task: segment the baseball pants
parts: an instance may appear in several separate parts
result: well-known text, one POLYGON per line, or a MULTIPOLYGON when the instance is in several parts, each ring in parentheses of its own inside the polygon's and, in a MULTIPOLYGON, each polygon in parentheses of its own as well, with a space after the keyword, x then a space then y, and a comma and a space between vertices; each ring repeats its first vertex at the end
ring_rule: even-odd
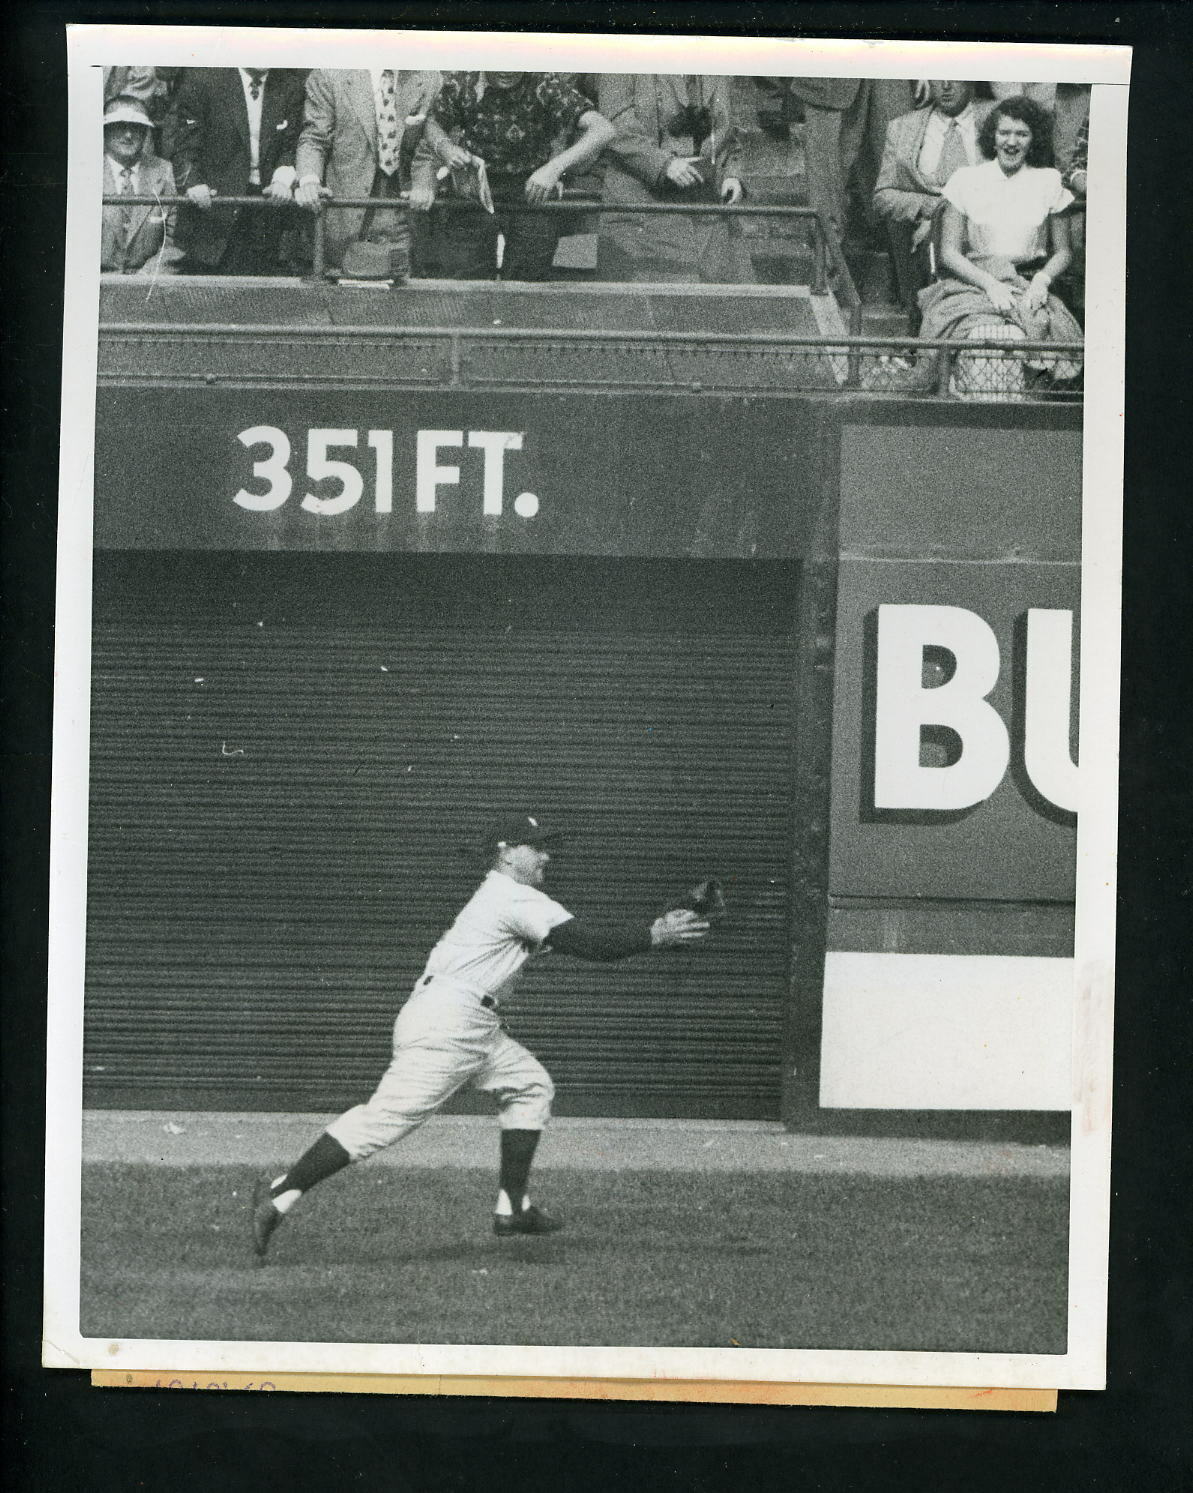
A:
POLYGON ((541 1062, 502 1029, 496 1009, 483 1006, 476 994, 439 977, 420 982, 395 1021, 392 1060, 369 1102, 352 1108, 326 1128, 355 1162, 395 1142, 421 1125, 455 1093, 467 1085, 496 1096, 500 1107, 500 1124, 503 1129, 542 1130, 548 1122, 555 1087, 541 1062))

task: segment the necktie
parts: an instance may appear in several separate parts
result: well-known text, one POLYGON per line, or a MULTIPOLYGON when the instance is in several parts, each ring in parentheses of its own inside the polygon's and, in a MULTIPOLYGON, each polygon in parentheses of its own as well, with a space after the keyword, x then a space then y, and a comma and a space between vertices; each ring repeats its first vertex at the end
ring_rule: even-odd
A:
POLYGON ((937 170, 938 182, 942 187, 948 182, 956 170, 969 164, 968 157, 959 125, 954 118, 950 123, 943 142, 937 170))
POLYGON ((255 101, 260 97, 263 85, 265 70, 261 69, 247 69, 249 77, 250 93, 252 100, 255 101))
MULTIPOLYGON (((134 195, 133 171, 131 167, 123 167, 121 171, 121 177, 119 191, 120 195, 126 197, 134 195)), ((132 206, 126 203, 121 205, 120 212, 122 229, 127 233, 131 225, 132 217, 132 206)))
POLYGON ((392 176, 397 169, 399 161, 399 146, 395 78, 393 70, 387 69, 381 73, 378 101, 378 166, 386 176, 392 176))

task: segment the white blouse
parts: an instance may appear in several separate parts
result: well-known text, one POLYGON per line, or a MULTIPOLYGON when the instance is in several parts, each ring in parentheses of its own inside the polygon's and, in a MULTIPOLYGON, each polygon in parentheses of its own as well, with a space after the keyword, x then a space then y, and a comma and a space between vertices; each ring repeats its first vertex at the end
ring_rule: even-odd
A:
POLYGON ((1050 216, 1067 208, 1075 198, 1062 184, 1060 172, 1053 168, 1023 166, 1008 177, 995 160, 979 165, 957 169, 943 189, 943 197, 961 212, 966 220, 967 251, 983 256, 999 256, 1020 263, 1049 255, 1047 223, 1050 216))

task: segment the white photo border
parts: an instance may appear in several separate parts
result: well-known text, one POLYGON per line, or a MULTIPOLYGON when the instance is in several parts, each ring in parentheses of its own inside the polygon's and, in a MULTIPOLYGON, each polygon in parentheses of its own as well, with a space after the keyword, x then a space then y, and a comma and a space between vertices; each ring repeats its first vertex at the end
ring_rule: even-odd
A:
POLYGON ((704 37, 151 26, 68 27, 70 116, 51 839, 44 1363, 49 1367, 417 1375, 495 1375, 1077 1389, 1104 1387, 1110 1166, 1110 1125, 1116 862, 1123 440, 1126 135, 1130 48, 1111 46, 704 37), (358 66, 368 64, 380 39, 400 43, 413 68, 491 67, 495 57, 516 68, 533 69, 548 58, 551 69, 913 78, 943 76, 1092 83, 1089 172, 1099 185, 1088 201, 1080 702, 1081 813, 1078 821, 1068 1345, 1064 1355, 636 1347, 553 1347, 109 1340, 81 1337, 82 1018, 87 874, 93 493, 101 183, 95 165, 95 125, 102 108, 101 67, 105 62, 225 66, 230 53, 276 66, 358 66))

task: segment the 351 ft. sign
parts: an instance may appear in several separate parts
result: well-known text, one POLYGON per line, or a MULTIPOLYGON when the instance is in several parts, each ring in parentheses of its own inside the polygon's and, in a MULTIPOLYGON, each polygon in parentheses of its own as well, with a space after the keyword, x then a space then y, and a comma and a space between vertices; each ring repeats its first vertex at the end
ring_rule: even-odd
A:
MULTIPOLYGON (((501 516, 504 510, 506 479, 506 453, 523 450, 524 433, 510 431, 421 429, 415 433, 412 467, 415 511, 423 515, 436 512, 439 488, 462 484, 461 465, 440 460, 441 451, 478 452, 475 458, 464 457, 464 482, 478 485, 482 515, 501 516)), ((355 508, 365 496, 366 476, 355 459, 330 454, 362 451, 361 434, 356 428, 317 428, 306 431, 305 476, 313 483, 329 480, 340 488, 330 493, 304 492, 298 507, 316 516, 335 517, 355 508)), ((236 438, 247 449, 266 447, 268 453, 252 462, 252 488, 243 485, 233 498, 234 503, 251 512, 274 512, 287 503, 293 494, 292 443, 286 432, 275 426, 257 425, 241 431, 236 438)), ((393 513, 395 474, 394 431, 387 429, 364 430, 363 448, 372 454, 364 458, 373 512, 380 514, 393 513)), ((522 490, 512 500, 513 511, 522 518, 534 518, 540 506, 537 494, 522 490)))

